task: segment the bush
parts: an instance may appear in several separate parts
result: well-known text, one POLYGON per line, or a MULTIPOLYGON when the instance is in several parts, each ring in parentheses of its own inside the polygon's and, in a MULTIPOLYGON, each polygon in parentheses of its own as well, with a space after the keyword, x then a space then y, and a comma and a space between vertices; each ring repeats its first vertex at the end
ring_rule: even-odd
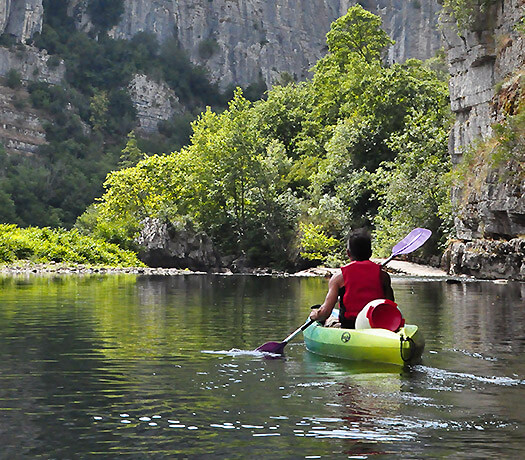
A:
POLYGON ((143 266, 134 252, 121 249, 117 245, 95 238, 83 235, 76 229, 71 230, 29 227, 24 229, 12 224, 0 224, 0 263, 11 263, 17 260, 29 260, 36 263, 57 262, 75 263, 116 266, 143 266))
POLYGON ((215 39, 210 38, 202 40, 199 44, 198 49, 199 55, 202 59, 207 60, 211 58, 219 49, 219 45, 215 39))
POLYGON ((21 73, 14 69, 11 69, 7 72, 6 77, 6 85, 12 89, 17 89, 21 87, 22 85, 21 73))
POLYGON ((308 224, 300 224, 301 237, 300 246, 301 250, 300 255, 307 260, 325 262, 327 258, 327 256, 333 252, 339 244, 339 240, 328 236, 322 231, 322 227, 318 225, 308 224))

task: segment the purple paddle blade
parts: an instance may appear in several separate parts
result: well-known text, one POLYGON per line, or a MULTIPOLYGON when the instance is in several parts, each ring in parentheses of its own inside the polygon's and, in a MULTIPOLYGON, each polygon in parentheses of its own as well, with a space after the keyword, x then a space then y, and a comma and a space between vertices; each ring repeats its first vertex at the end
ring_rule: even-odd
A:
POLYGON ((397 244, 396 244, 392 250, 392 256, 403 254, 407 254, 414 251, 423 245, 428 239, 432 233, 430 230, 422 228, 417 228, 413 230, 413 231, 397 244))
POLYGON ((282 354, 287 343, 288 342, 268 342, 258 347, 255 351, 265 352, 270 353, 278 354, 282 354))

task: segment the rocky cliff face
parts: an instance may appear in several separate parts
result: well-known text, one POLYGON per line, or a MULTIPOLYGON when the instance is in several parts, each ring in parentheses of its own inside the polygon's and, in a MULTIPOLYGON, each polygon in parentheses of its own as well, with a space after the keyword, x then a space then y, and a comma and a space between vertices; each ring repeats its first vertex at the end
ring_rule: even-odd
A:
POLYGON ((142 224, 142 230, 136 242, 143 248, 139 256, 143 262, 152 267, 179 268, 188 268, 192 270, 206 270, 212 268, 217 268, 221 267, 221 262, 214 248, 210 238, 204 232, 197 232, 181 225, 177 226, 154 219, 147 218, 142 224))
MULTIPOLYGON (((115 37, 128 39, 140 31, 153 32, 161 42, 175 35, 194 63, 205 65, 214 80, 224 87, 232 83, 247 85, 262 78, 269 87, 285 72, 302 81, 308 76, 308 71, 325 52, 325 37, 333 21, 346 13, 349 7, 358 3, 351 0, 280 0, 276 1, 256 0, 124 0, 125 12, 120 22, 110 33, 115 37)), ((402 0, 371 0, 359 2, 366 8, 382 17, 385 28, 396 41, 396 45, 390 50, 389 57, 390 61, 403 61, 409 58, 430 58, 441 46, 437 25, 440 8, 437 0, 406 1, 402 0)), ((89 29, 89 19, 85 13, 86 0, 72 0, 70 10, 81 28, 89 29)))
POLYGON ((43 126, 43 119, 37 111, 31 108, 28 93, 22 88, 15 90, 0 84, 0 141, 8 153, 27 154, 35 154, 39 146, 45 143, 45 132, 43 126))
POLYGON ((19 41, 24 43, 32 37, 34 33, 41 31, 43 19, 43 7, 42 0, 0 0, 0 34, 6 33, 16 37, 19 41))
MULTIPOLYGON (((493 132, 492 125, 516 114, 523 102, 525 87, 523 80, 525 69, 525 43, 523 33, 519 26, 523 19, 525 2, 521 0, 500 0, 473 26, 473 30, 458 33, 452 21, 445 25, 444 34, 451 75, 450 85, 451 105, 456 118, 450 141, 450 149, 454 163, 459 163, 465 150, 476 140, 489 138, 493 132)), ((456 229, 459 240, 452 245, 447 256, 447 261, 452 272, 491 278, 501 277, 525 280, 525 193, 523 141, 518 141, 513 153, 514 160, 490 167, 488 159, 479 158, 478 165, 463 187, 454 190, 454 196, 458 211, 456 219, 456 229)), ((484 150, 486 156, 488 146, 474 154, 480 156, 484 150)), ((518 130, 516 136, 524 136, 518 130)))
MULTIPOLYGON (((20 77, 22 81, 42 81, 53 84, 61 84, 65 70, 63 63, 59 62, 52 66, 48 65, 49 57, 46 53, 24 44, 37 32, 41 32, 43 19, 43 9, 42 0, 0 0, 0 33, 14 38, 19 44, 10 48, 0 47, 0 77, 5 77, 11 71, 16 71, 20 77)), ((32 110, 27 92, 22 88, 14 90, 6 86, 0 80, 0 141, 9 153, 34 154, 40 145, 46 142, 42 116, 38 111, 32 110)))
MULTIPOLYGON (((326 52, 325 37, 332 21, 344 14, 357 0, 280 0, 271 2, 260 0, 124 0, 125 9, 120 23, 109 32, 113 37, 128 39, 141 31, 150 31, 162 42, 175 36, 195 63, 206 66, 212 78, 224 88, 231 84, 247 85, 263 79, 269 87, 285 73, 299 80, 305 79, 314 63, 326 52)), ((389 61, 402 61, 411 57, 424 59, 432 56, 440 46, 440 38, 437 28, 437 15, 440 9, 437 0, 404 1, 400 0, 370 0, 359 2, 366 8, 382 17, 386 29, 397 42, 388 55, 389 61)), ((145 81, 143 76, 136 76, 129 88, 139 116, 139 128, 146 132, 154 131, 159 121, 180 109, 176 96, 168 93, 167 88, 153 85, 152 80, 145 81)), ((42 0, 0 0, 0 32, 16 38, 19 43, 27 43, 35 33, 41 31, 44 13, 42 0)), ((11 69, 19 70, 24 80, 39 80, 59 85, 64 75, 64 65, 51 69, 47 65, 48 56, 29 47, 24 50, 9 50, 0 47, 0 76, 4 76, 11 69)), ((92 27, 87 10, 88 0, 68 0, 68 13, 82 30, 89 31, 92 27)))
POLYGON ((149 134, 157 132, 159 122, 163 120, 168 120, 176 113, 183 113, 183 108, 176 94, 163 82, 156 82, 145 75, 139 74, 134 76, 128 87, 128 91, 130 95, 137 112, 138 130, 144 133, 149 134))
POLYGON ((476 139, 488 137, 492 132, 491 125, 497 120, 491 106, 495 91, 495 84, 502 81, 514 71, 522 66, 525 54, 523 36, 516 27, 523 15, 524 0, 501 0, 479 19, 479 23, 474 25, 475 30, 458 31, 452 18, 444 19, 443 24, 443 36, 451 73, 450 88, 451 107, 456 116, 456 121, 451 138, 451 152, 456 163, 460 161, 463 150, 476 139))
MULTIPOLYGON (((44 120, 41 113, 32 109, 28 94, 24 87, 14 90, 6 86, 4 81, 0 78, 0 142, 8 153, 31 154, 36 153, 39 146, 45 143, 45 132, 43 126, 44 120)), ((48 66, 48 55, 33 48, 19 43, 13 50, 0 47, 0 77, 6 77, 10 71, 16 71, 20 77, 21 82, 26 81, 37 80, 58 85, 62 81, 65 69, 61 62, 56 66, 48 66)))

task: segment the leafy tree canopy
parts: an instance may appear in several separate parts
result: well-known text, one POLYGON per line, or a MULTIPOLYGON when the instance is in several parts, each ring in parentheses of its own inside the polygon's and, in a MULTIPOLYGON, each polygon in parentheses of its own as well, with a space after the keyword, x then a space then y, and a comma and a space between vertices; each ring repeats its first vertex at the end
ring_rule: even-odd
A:
POLYGON ((158 217, 191 225, 208 233, 224 254, 245 255, 252 264, 277 265, 296 263, 301 252, 303 262, 323 260, 327 263, 338 260, 348 228, 364 225, 376 227, 377 251, 390 250, 392 242, 412 226, 429 226, 437 235, 430 252, 438 251, 449 233, 447 185, 442 180, 449 168, 446 140, 449 120, 447 86, 426 64, 416 60, 385 66, 380 56, 391 41, 381 29, 380 19, 357 6, 334 23, 328 35, 329 52, 314 68, 314 78, 306 83, 279 85, 269 90, 266 98, 252 103, 238 89, 225 111, 219 113, 207 108, 192 125, 193 132, 188 146, 167 156, 151 156, 132 167, 109 174, 105 184, 106 192, 97 206, 92 226, 94 232, 103 232, 109 223, 122 218, 130 231, 135 231, 144 217, 158 217))

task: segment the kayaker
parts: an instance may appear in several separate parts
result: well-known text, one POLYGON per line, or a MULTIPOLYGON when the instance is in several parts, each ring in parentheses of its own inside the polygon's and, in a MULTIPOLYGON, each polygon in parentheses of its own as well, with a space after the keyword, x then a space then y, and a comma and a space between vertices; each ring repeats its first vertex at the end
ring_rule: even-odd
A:
POLYGON ((394 301, 394 295, 389 274, 383 270, 381 266, 369 260, 372 254, 370 233, 363 228, 350 232, 347 243, 347 254, 350 259, 350 263, 342 267, 340 272, 333 275, 330 280, 327 294, 324 303, 317 309, 312 310, 309 318, 319 321, 324 321, 329 318, 336 303, 339 299, 339 322, 341 328, 355 328, 355 321, 358 314, 370 301, 378 299, 389 299, 394 301))

